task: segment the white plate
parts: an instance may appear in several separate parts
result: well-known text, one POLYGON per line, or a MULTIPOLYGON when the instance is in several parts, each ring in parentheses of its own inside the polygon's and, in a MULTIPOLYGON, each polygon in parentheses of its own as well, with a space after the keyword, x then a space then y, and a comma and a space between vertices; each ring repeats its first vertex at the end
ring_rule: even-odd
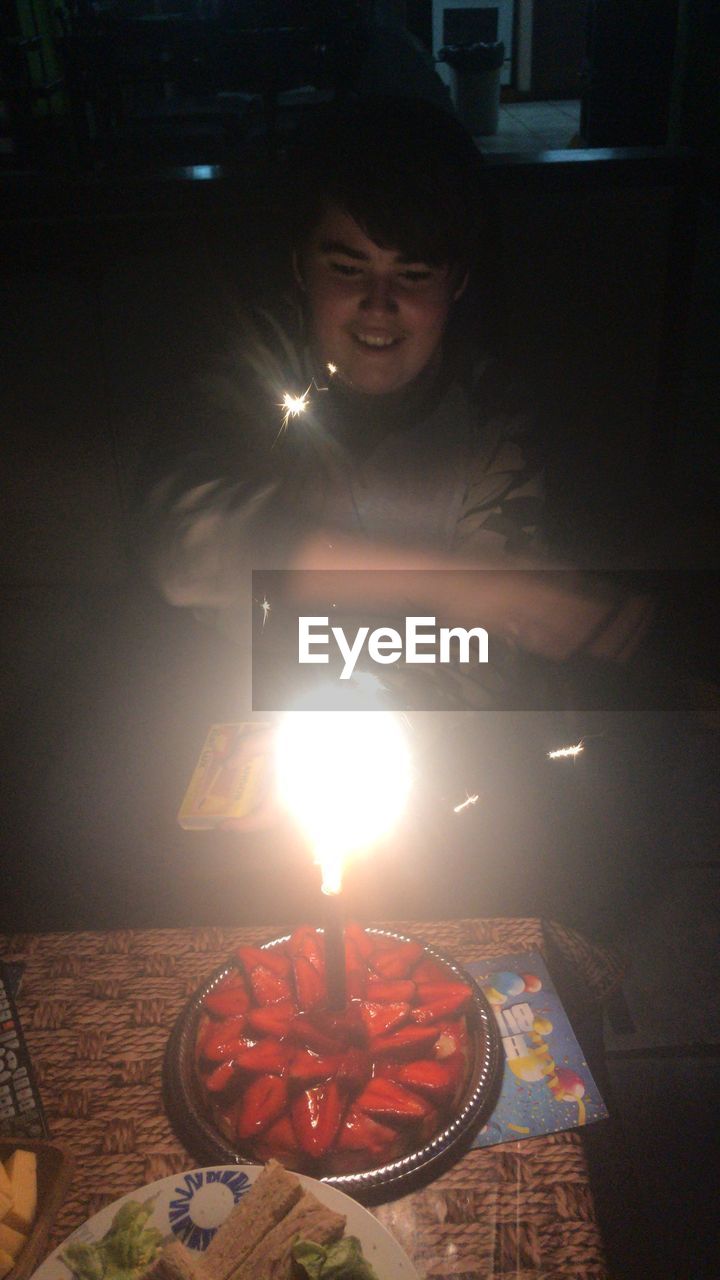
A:
MULTIPOLYGON (((167 1241, 175 1239, 200 1252, 206 1248, 215 1232, 261 1172, 261 1166, 243 1164, 199 1169, 165 1178, 149 1184, 116 1200, 89 1219, 49 1256, 34 1274, 33 1280, 70 1280, 74 1273, 61 1261, 60 1255, 70 1243, 97 1244, 108 1231, 119 1208, 129 1201, 153 1202, 153 1210, 146 1227, 156 1227, 167 1241)), ((325 1205, 346 1217, 346 1234, 357 1236, 361 1242, 364 1255, 375 1269, 380 1280, 420 1280, 418 1273, 394 1237, 362 1206, 345 1194, 317 1180, 298 1174, 299 1181, 325 1205)))

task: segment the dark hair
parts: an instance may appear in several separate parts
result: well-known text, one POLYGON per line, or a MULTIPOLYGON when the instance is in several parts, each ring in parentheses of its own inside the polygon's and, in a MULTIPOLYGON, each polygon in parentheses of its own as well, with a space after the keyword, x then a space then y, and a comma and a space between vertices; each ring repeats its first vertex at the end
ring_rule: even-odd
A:
POLYGON ((353 217, 369 237, 382 247, 398 249, 414 260, 469 269, 476 259, 481 220, 480 155, 468 133, 454 116, 426 100, 376 96, 330 115, 298 151, 293 217, 295 245, 302 246, 328 206, 335 203, 353 217))

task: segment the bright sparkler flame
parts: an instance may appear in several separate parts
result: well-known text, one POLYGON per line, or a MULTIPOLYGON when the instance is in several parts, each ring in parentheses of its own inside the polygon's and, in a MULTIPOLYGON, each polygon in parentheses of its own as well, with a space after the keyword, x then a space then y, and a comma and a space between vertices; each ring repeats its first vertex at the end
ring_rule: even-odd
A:
POLYGON ((326 367, 328 372, 330 376, 334 376, 337 372, 337 367, 334 363, 328 362, 326 367))
POLYGON ((266 596, 264 596, 261 606, 263 615, 262 628, 264 630, 266 623, 272 607, 266 596))
POLYGON ((584 751, 584 745, 581 739, 577 744, 558 749, 547 753, 547 759, 573 758, 576 757, 584 751))
POLYGON ((404 809, 411 782, 410 753, 400 719, 391 712, 378 710, 290 711, 282 718, 276 741, 278 789, 281 798, 314 849, 315 861, 321 868, 323 893, 336 894, 341 891, 344 865, 349 858, 372 845, 392 829, 404 809))

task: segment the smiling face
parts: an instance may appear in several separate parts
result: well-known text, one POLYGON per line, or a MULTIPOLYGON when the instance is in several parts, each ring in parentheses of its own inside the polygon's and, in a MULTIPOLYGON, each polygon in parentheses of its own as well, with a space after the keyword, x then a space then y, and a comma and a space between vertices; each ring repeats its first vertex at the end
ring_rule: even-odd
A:
POLYGON ((443 335, 452 304, 465 287, 450 266, 411 261, 398 250, 382 248, 369 238, 350 215, 332 205, 319 220, 304 250, 296 277, 306 295, 314 353, 322 369, 332 364, 344 383, 365 394, 382 395, 402 389, 439 357, 443 335))

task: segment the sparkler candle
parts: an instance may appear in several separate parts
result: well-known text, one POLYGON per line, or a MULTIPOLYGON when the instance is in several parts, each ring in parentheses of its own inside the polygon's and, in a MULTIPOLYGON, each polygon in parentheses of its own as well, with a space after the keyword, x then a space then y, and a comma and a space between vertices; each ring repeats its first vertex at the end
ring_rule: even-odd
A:
POLYGON ((325 959, 327 998, 329 1008, 335 1010, 343 1008, 346 1003, 346 983, 344 933, 344 918, 342 894, 339 890, 335 892, 323 889, 325 906, 324 922, 325 959))
MULTIPOLYGON (((326 905, 326 971, 329 1000, 342 1006, 345 999, 344 951, 341 896, 344 867, 350 857, 373 845, 393 827, 403 810, 410 785, 410 763, 408 746, 399 717, 385 710, 341 710, 326 712, 286 712, 277 734, 277 774, 279 795, 313 848, 316 863, 320 866, 326 905)), ((354 704, 367 708, 367 698, 359 699, 357 689, 342 694, 342 708, 354 704)))

